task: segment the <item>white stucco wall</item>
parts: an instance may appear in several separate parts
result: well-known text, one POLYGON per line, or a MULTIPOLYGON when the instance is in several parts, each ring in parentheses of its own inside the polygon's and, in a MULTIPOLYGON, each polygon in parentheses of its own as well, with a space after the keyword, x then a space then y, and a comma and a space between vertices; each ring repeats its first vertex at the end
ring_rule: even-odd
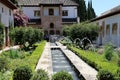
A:
MULTIPOLYGON (((99 23, 99 28, 101 26, 103 21, 105 22, 104 33, 104 37, 102 39, 102 43, 104 44, 110 41, 114 44, 112 45, 118 46, 116 47, 120 46, 120 14, 116 14, 118 15, 111 16, 97 21, 95 21, 99 23), (115 23, 119 24, 118 25, 117 34, 115 35, 112 34, 112 25, 115 23), (110 24, 108 25, 110 25, 110 34, 108 35, 106 35, 106 25, 110 24)), ((100 42, 100 37, 99 35, 97 43, 99 44, 100 42)))
POLYGON ((67 5, 66 7, 62 7, 62 10, 68 10, 68 16, 62 16, 62 18, 77 18, 77 7, 75 6, 70 6, 68 7, 67 5))
POLYGON ((41 18, 39 17, 34 16, 34 11, 36 10, 40 10, 40 7, 23 7, 22 9, 25 15, 26 14, 29 18, 36 19, 41 18))
POLYGON ((4 5, 5 4, 0 3, 0 10, 1 18, 1 22, 7 27, 11 26, 10 25, 11 22, 12 26, 14 22, 13 21, 13 13, 11 9, 4 5), (9 10, 11 10, 11 15, 9 15, 9 10), (4 10, 3 14, 2 12, 2 7, 4 10))
MULTIPOLYGON (((67 7, 62 7, 62 10, 68 10, 68 16, 62 16, 62 18, 77 18, 77 7, 75 6, 65 6, 67 7)), ((40 10, 40 7, 24 7, 22 8, 24 13, 30 18, 34 19, 41 18, 39 17, 35 17, 34 14, 35 9, 36 10, 40 10)), ((55 9, 54 10, 54 14, 55 16, 59 16, 59 7, 44 7, 43 12, 44 16, 49 16, 49 8, 55 9)))

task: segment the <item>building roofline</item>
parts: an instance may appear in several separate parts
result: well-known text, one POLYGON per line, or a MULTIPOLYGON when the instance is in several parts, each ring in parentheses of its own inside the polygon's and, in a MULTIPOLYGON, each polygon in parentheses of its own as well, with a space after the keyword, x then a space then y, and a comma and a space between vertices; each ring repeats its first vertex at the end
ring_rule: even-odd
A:
POLYGON ((11 9, 17 9, 17 6, 14 4, 9 0, 0 0, 1 4, 2 3, 11 9))
POLYGON ((100 16, 91 20, 92 22, 98 20, 111 16, 115 15, 120 13, 120 5, 112 9, 107 11, 100 16))

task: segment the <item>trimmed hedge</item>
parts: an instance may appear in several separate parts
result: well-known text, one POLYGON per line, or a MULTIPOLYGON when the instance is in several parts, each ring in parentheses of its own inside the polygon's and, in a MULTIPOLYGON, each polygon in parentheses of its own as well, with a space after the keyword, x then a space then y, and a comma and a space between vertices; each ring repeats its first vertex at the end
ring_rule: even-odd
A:
POLYGON ((49 80, 48 74, 45 70, 39 69, 33 74, 33 75, 31 79, 29 80, 49 80))
POLYGON ((14 72, 13 76, 13 80, 30 80, 30 79, 32 75, 32 70, 27 66, 23 66, 16 68, 16 70, 14 72))
POLYGON ((52 76, 52 80, 73 80, 72 76, 70 75, 72 74, 68 74, 70 73, 63 71, 59 71, 61 72, 58 72, 52 76))
POLYGON ((106 70, 112 73, 113 74, 115 74, 117 70, 118 68, 119 70, 119 68, 116 63, 116 66, 115 63, 110 62, 105 59, 104 58, 102 55, 89 51, 84 51, 80 49, 76 48, 72 46, 68 46, 68 48, 78 55, 80 57, 87 63, 97 70, 99 71, 101 69, 106 70))

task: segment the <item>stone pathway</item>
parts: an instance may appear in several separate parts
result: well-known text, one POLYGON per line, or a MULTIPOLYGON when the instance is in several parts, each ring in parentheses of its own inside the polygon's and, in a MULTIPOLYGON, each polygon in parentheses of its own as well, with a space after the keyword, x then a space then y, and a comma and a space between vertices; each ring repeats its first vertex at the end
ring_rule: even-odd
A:
POLYGON ((52 47, 61 48, 61 49, 65 54, 68 58, 73 64, 82 75, 86 80, 97 80, 96 76, 98 72, 87 64, 80 58, 76 55, 74 55, 76 54, 66 48, 66 46, 63 46, 61 43, 57 42, 57 45, 59 46, 50 46, 50 43, 46 43, 46 45, 40 59, 39 59, 38 63, 36 67, 36 71, 38 69, 43 69, 48 72, 48 73, 51 78, 52 73, 53 75, 52 62, 51 49, 50 48, 52 47))
POLYGON ((59 43, 56 43, 59 45, 57 46, 61 46, 60 47, 65 54, 68 58, 73 64, 82 75, 86 80, 97 80, 96 76, 98 72, 93 68, 87 64, 79 57, 74 53, 66 48, 66 47, 59 43))
POLYGON ((50 44, 48 43, 46 43, 44 50, 39 60, 35 70, 42 69, 48 72, 48 73, 51 79, 51 77, 52 73, 53 75, 52 64, 52 60, 51 55, 50 44))
POLYGON ((3 51, 7 51, 11 49, 18 49, 19 47, 19 45, 18 45, 11 47, 7 47, 2 50, 0 50, 0 55, 3 51))

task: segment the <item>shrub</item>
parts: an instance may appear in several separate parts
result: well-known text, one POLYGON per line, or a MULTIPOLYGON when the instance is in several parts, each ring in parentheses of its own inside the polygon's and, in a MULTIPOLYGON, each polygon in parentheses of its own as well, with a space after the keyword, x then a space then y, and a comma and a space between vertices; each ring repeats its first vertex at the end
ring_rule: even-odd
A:
POLYGON ((31 46, 35 43, 39 41, 41 41, 41 40, 43 36, 43 32, 39 29, 37 29, 29 27, 28 28, 20 27, 21 28, 16 28, 11 30, 10 33, 11 40, 12 39, 14 39, 10 41, 14 41, 15 44, 22 45, 26 43, 27 41, 29 44, 29 46, 31 46))
POLYGON ((119 58, 117 63, 120 68, 120 60, 119 58))
POLYGON ((21 66, 23 67, 19 67, 15 69, 13 76, 13 80, 30 80, 30 79, 32 75, 32 71, 29 67, 25 66, 21 66))
POLYGON ((120 69, 117 70, 117 71, 115 80, 120 80, 120 69))
POLYGON ((114 80, 114 78, 113 74, 109 72, 104 70, 101 70, 99 71, 97 76, 98 80, 114 80))
MULTIPOLYGON (((69 36, 73 38, 74 39, 78 38, 83 39, 85 37, 86 37, 92 41, 96 40, 96 39, 98 35, 99 30, 98 32, 98 26, 92 23, 82 23, 80 24, 75 24, 68 27, 63 28, 63 35, 65 36, 69 36)), ((84 40, 83 42, 84 44, 83 43, 85 49, 85 45, 86 47, 89 42, 88 40, 84 40)))
POLYGON ((3 39, 4 41, 3 36, 3 31, 4 25, 0 23, 0 46, 4 45, 3 44, 3 39))
POLYGON ((0 80, 11 80, 12 72, 8 71, 7 71, 3 73, 1 71, 0 73, 0 80))
POLYGON ((112 44, 107 44, 105 47, 104 51, 105 55, 105 57, 109 62, 111 60, 113 56, 113 52, 114 50, 112 44))
POLYGON ((30 80, 49 80, 48 73, 43 70, 40 69, 35 72, 30 80))
POLYGON ((1 58, 0 56, 0 71, 8 69, 8 62, 6 58, 4 57, 1 58))
POLYGON ((64 71, 61 71, 57 73, 52 76, 52 80, 73 80, 72 76, 68 73, 64 71))

